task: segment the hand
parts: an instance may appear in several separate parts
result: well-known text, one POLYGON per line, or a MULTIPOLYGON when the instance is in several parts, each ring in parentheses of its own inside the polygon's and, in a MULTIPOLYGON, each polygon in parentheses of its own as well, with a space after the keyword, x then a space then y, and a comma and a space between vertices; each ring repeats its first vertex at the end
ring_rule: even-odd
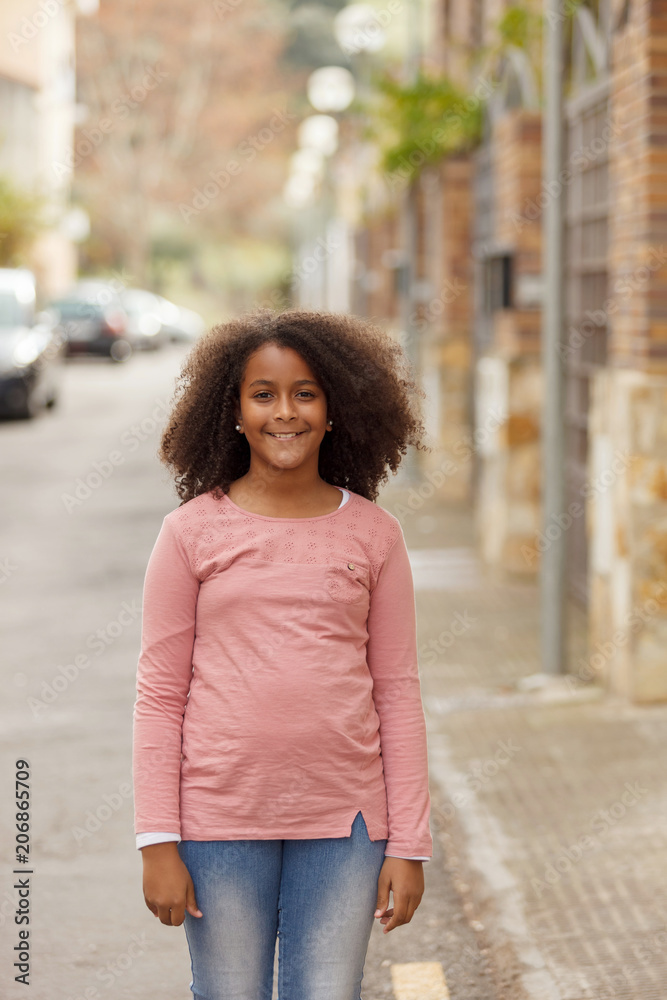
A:
POLYGON ((146 905, 163 924, 178 926, 182 924, 185 918, 185 910, 193 916, 199 917, 203 916, 196 903, 193 881, 187 868, 178 854, 176 841, 150 845, 141 849, 143 864, 143 889, 146 905))
POLYGON ((386 857, 380 872, 378 883, 377 908, 374 915, 385 925, 383 933, 387 933, 396 926, 410 922, 414 913, 419 905, 424 891, 423 862, 400 858, 386 857), (388 909, 390 888, 393 894, 394 908, 388 909))

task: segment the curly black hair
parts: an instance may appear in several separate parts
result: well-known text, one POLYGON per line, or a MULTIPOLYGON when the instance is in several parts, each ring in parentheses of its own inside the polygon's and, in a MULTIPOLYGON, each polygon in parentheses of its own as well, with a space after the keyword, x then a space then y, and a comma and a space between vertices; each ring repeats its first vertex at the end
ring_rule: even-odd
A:
POLYGON ((421 441, 425 431, 417 398, 426 396, 413 377, 407 357, 399 343, 372 322, 352 315, 294 309, 277 312, 267 307, 260 307, 210 329, 191 349, 176 380, 173 405, 157 456, 175 475, 176 489, 182 504, 207 491, 227 493, 231 484, 250 469, 250 449, 245 437, 235 432, 235 408, 239 403, 239 392, 248 358, 257 349, 269 343, 294 349, 306 362, 322 384, 334 430, 324 436, 320 446, 318 468, 320 478, 332 485, 346 488, 374 502, 380 485, 388 480, 387 467, 396 472, 409 443, 424 452, 432 449, 421 441))

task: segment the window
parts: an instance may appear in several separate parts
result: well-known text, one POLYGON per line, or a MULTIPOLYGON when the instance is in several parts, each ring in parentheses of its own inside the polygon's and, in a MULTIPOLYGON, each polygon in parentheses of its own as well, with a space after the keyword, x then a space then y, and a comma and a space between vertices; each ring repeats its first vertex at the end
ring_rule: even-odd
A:
POLYGON ((508 254, 489 257, 485 263, 486 275, 486 311, 490 313, 499 309, 512 308, 513 303, 512 288, 512 256, 508 254))
POLYGON ((22 186, 31 187, 36 180, 39 162, 37 112, 35 106, 35 91, 26 85, 0 77, 0 173, 9 174, 21 182, 22 186))

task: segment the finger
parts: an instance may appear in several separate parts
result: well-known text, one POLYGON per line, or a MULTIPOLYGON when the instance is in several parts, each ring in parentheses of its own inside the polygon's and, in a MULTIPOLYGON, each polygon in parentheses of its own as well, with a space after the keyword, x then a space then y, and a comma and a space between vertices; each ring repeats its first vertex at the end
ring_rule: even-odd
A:
POLYGON ((186 889, 186 910, 193 916, 199 917, 203 916, 197 905, 195 896, 194 885, 190 877, 186 889))
POLYGON ((410 900, 401 902, 395 908, 392 917, 389 921, 384 929, 387 932, 397 926, 408 923, 411 919, 416 907, 410 907, 410 900))
POLYGON ((391 882, 388 878, 381 876, 378 881, 378 887, 376 907, 374 915, 376 917, 385 911, 389 903, 389 898, 391 886, 391 882))
POLYGON ((163 904, 158 906, 158 912, 159 918, 162 923, 166 925, 171 925, 171 911, 168 906, 163 904))
POLYGON ((402 919, 400 912, 398 915, 396 926, 400 924, 406 924, 410 922, 412 918, 415 908, 408 906, 404 913, 402 919))
POLYGON ((394 901, 395 905, 392 917, 384 928, 384 933, 387 933, 395 927, 404 923, 407 912, 406 900, 400 898, 394 901))
POLYGON ((179 926, 183 923, 184 919, 184 904, 179 904, 171 908, 171 926, 179 926))

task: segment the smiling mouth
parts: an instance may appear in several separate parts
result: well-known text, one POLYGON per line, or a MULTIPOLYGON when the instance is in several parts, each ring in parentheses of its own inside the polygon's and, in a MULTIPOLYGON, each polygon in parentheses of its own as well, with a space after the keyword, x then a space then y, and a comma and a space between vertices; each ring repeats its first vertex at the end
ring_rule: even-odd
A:
POLYGON ((292 432, 284 434, 280 434, 276 433, 268 432, 267 433, 278 440, 291 440, 300 435, 306 432, 304 431, 300 432, 292 432))

